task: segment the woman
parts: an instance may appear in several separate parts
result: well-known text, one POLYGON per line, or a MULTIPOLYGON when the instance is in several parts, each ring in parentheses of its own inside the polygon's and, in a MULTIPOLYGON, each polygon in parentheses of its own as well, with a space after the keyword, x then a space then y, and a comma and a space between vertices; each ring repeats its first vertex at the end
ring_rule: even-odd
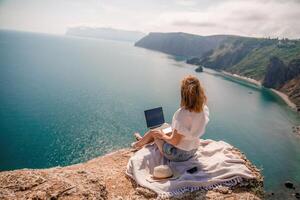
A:
POLYGON ((139 140, 131 145, 135 148, 140 148, 145 145, 154 141, 158 147, 162 155, 168 159, 172 161, 185 161, 192 157, 197 150, 200 143, 199 138, 201 136, 204 134, 205 128, 209 120, 209 112, 208 108, 206 104, 207 99, 204 90, 199 81, 196 77, 190 75, 186 77, 182 80, 181 87, 181 102, 180 107, 174 114, 172 121, 172 132, 165 134, 161 131, 150 131, 146 133, 142 138, 139 133, 135 133, 135 137, 139 140))

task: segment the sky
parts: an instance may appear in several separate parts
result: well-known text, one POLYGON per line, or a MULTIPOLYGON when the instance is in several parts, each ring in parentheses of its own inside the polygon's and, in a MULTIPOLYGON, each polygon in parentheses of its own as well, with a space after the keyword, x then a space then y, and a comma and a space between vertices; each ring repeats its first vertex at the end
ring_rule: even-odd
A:
POLYGON ((82 26, 97 27, 107 27, 120 29, 141 31, 145 33, 152 32, 184 32, 202 35, 229 34, 258 37, 300 38, 300 0, 0 0, 0 29, 9 29, 56 34, 64 34, 68 27, 82 26))

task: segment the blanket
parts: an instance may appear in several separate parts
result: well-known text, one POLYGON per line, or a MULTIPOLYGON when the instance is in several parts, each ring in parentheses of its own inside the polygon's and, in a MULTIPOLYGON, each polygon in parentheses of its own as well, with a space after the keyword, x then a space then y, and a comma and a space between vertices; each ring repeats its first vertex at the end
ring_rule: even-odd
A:
POLYGON ((200 145, 194 157, 184 162, 173 162, 168 160, 161 155, 156 145, 154 144, 147 145, 135 153, 130 159, 127 165, 126 174, 135 180, 139 185, 150 189, 158 194, 158 198, 162 198, 176 196, 184 193, 190 191, 190 192, 198 190, 207 190, 222 186, 233 186, 245 179, 250 179, 254 178, 254 174, 246 167, 245 162, 240 155, 233 153, 231 145, 223 141, 204 140, 200 139, 200 145), (155 167, 161 165, 167 165, 172 169, 173 177, 160 180, 155 180, 152 176, 154 167, 155 167), (197 171, 191 174, 188 170, 197 166, 197 171))

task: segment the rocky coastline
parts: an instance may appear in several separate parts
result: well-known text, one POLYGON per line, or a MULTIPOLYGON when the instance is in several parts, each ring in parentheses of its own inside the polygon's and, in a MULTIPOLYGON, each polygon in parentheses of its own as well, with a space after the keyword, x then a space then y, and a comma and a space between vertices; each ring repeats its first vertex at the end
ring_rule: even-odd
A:
MULTIPOLYGON (((122 149, 117 151, 91 160, 87 162, 64 167, 57 167, 46 169, 25 169, 0 172, 0 199, 6 200, 11 199, 73 199, 116 199, 120 200, 124 199, 156 199, 157 195, 148 189, 138 186, 133 180, 124 174, 128 160, 134 153, 131 149, 122 149)), ((256 178, 252 180, 247 181, 232 188, 223 187, 208 191, 197 191, 180 196, 172 199, 260 199, 264 197, 263 185, 263 178, 259 170, 237 149, 234 148, 231 150, 240 155, 245 161, 247 166, 255 174, 256 178)))
MULTIPOLYGON (((222 70, 221 73, 222 74, 226 76, 229 76, 233 78, 242 80, 255 85, 259 87, 262 87, 262 85, 261 81, 258 81, 254 79, 243 76, 237 74, 233 74, 229 72, 222 70)), ((269 88, 272 92, 282 99, 288 106, 294 110, 297 110, 298 112, 296 104, 289 98, 289 96, 284 93, 280 91, 275 89, 269 88)))
MULTIPOLYGON (((281 90, 272 88, 269 88, 272 92, 282 99, 288 106, 294 110, 299 111, 299 105, 297 106, 292 99, 293 98, 290 98, 286 91, 282 89, 281 90)), ((255 79, 244 76, 226 71, 224 70, 220 70, 221 74, 227 76, 229 76, 236 79, 242 80, 255 85, 259 87, 262 87, 263 85, 262 81, 259 81, 255 79)), ((191 59, 187 59, 185 63, 193 65, 197 66, 198 67, 194 70, 197 72, 203 72, 203 68, 201 65, 201 59, 197 58, 193 58, 191 59)))

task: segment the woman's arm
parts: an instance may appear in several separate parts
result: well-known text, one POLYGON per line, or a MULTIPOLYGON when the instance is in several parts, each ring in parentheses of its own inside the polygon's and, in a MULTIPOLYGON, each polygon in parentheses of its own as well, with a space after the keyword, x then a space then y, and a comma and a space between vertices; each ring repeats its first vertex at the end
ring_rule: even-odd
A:
POLYGON ((175 128, 174 131, 169 133, 165 134, 161 132, 159 133, 161 134, 157 134, 156 137, 165 141, 170 144, 174 145, 175 146, 181 141, 182 137, 184 137, 183 135, 179 134, 177 130, 175 128))

